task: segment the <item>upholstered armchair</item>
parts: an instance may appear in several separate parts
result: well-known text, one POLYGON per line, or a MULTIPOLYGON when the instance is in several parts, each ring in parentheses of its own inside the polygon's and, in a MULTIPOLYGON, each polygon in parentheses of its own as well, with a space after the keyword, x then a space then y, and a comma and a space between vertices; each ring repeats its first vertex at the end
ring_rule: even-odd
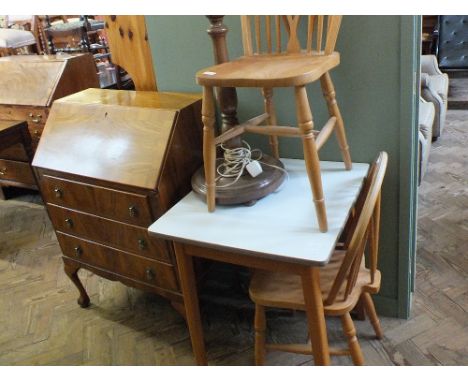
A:
POLYGON ((426 101, 422 98, 420 98, 419 107, 419 129, 418 133, 419 143, 419 183, 420 183, 426 171, 428 163, 432 140, 432 133, 433 125, 435 117, 435 108, 433 103, 426 101))
POLYGON ((437 55, 439 66, 443 71, 458 70, 468 70, 468 46, 467 42, 468 38, 468 15, 440 15, 438 18, 438 28, 437 55))
POLYGON ((442 73, 438 67, 437 58, 433 55, 423 55, 421 58, 421 96, 427 101, 433 103, 435 110, 435 116, 434 125, 432 129, 432 135, 435 140, 441 135, 444 127, 448 101, 449 78, 447 74, 442 73))
POLYGON ((31 49, 35 53, 41 53, 40 45, 38 40, 37 21, 37 17, 32 15, 24 16, 9 16, 3 15, 0 30, 0 56, 22 53, 30 53, 31 49))

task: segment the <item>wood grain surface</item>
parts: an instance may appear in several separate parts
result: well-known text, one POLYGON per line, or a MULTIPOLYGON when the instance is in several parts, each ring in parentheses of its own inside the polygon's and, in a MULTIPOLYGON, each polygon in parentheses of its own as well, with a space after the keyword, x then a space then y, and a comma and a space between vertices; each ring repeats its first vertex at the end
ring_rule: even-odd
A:
POLYGON ((55 177, 45 174, 42 178, 41 187, 44 199, 49 202, 57 205, 90 213, 128 223, 146 228, 153 222, 149 205, 148 195, 125 192, 118 190, 98 186, 81 182, 76 182, 66 179, 55 177))
POLYGON ((117 250, 114 248, 99 244, 74 236, 61 233, 57 233, 57 237, 61 246, 64 255, 71 258, 114 273, 128 277, 141 282, 171 290, 178 291, 179 288, 176 276, 176 271, 173 265, 165 263, 117 250))
POLYGON ((196 74, 196 78, 199 85, 228 87, 232 86, 243 87, 257 87, 261 88, 299 86, 304 85, 317 80, 326 72, 339 65, 340 61, 339 53, 335 52, 325 56, 315 56, 298 54, 280 55, 246 56, 240 58, 223 64, 205 68, 196 74))
POLYGON ((0 104, 13 105, 48 106, 56 99, 83 89, 91 87, 99 87, 95 65, 92 56, 88 54, 73 56, 60 56, 34 55, 30 56, 22 55, 0 58, 0 71, 2 75, 0 79, 0 87, 2 91, 0 95, 0 104))
MULTIPOLYGON (((71 96, 54 103, 43 134, 46 144, 39 146, 33 162, 34 166, 141 188, 153 190, 157 187, 160 174, 175 124, 182 125, 184 119, 197 120, 193 113, 177 120, 180 108, 190 108, 198 99, 196 95, 190 95, 150 92, 137 92, 89 89, 71 96)), ((184 134, 180 131, 176 134, 184 134)))
POLYGON ((113 63, 125 69, 133 80, 136 90, 145 91, 157 91, 156 79, 148 37, 144 15, 118 15, 116 16, 105 16, 105 30, 112 58, 113 63))
POLYGON ((63 208, 50 204, 47 206, 49 214, 56 230, 65 233, 85 238, 103 244, 111 245, 115 248, 130 252, 137 255, 156 259, 170 263, 170 256, 169 249, 166 241, 151 237, 147 234, 147 229, 126 224, 77 211, 63 208))

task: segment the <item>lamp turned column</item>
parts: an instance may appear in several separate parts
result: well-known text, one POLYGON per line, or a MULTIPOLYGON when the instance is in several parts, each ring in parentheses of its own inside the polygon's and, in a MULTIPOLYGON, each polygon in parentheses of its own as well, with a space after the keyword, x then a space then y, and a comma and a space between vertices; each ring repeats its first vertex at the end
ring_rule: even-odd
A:
MULTIPOLYGON (((239 124, 237 117, 237 96, 236 89, 232 87, 227 87, 223 88, 217 88, 216 93, 216 97, 220 108, 221 116, 221 133, 225 132, 234 126, 239 124)), ((213 46, 214 60, 215 64, 220 64, 229 61, 229 58, 227 49, 226 36, 228 29, 223 23, 224 15, 208 15, 207 17, 211 25, 207 32, 212 40, 213 46)), ((239 147, 241 146, 241 137, 237 137, 226 142, 226 146, 230 148, 239 147)))

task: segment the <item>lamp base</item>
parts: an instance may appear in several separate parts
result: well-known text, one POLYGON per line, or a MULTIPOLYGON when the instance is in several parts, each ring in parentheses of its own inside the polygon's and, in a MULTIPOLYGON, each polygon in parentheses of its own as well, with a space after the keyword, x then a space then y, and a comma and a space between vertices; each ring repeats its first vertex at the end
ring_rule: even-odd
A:
MULTIPOLYGON (((261 161, 270 165, 262 164, 263 172, 254 178, 245 171, 236 183, 226 187, 218 187, 216 189, 216 204, 222 205, 245 204, 252 205, 258 200, 277 190, 284 180, 286 176, 285 172, 270 166, 269 165, 285 168, 281 161, 265 154, 264 153, 261 161)), ((206 197, 206 189, 204 171, 203 166, 196 171, 192 177, 192 189, 197 193, 206 197)), ((217 183, 218 186, 222 186, 233 181, 233 178, 221 178, 217 183)), ((222 158, 217 158, 217 165, 221 163, 222 158)))

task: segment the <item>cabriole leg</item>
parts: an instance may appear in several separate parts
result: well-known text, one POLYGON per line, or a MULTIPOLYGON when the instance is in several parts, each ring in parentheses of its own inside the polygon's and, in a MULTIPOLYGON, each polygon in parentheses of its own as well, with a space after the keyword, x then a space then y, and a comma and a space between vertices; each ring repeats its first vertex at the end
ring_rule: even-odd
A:
POLYGON ((78 304, 83 308, 87 308, 90 304, 90 300, 88 295, 85 289, 78 276, 78 272, 81 267, 77 264, 69 262, 64 260, 64 270, 67 275, 77 288, 79 290, 80 296, 78 299, 78 304))

